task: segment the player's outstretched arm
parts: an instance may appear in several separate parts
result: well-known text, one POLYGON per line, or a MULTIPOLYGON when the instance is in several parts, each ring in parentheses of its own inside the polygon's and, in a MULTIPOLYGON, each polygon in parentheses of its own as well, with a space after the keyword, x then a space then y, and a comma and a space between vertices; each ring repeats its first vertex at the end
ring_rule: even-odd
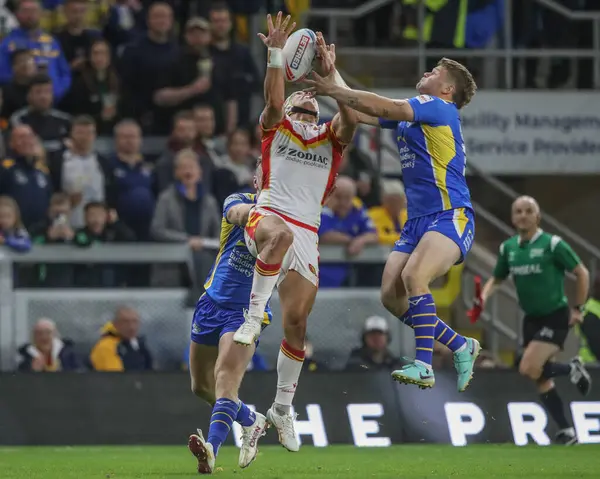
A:
MULTIPOLYGON (((338 102, 339 113, 335 115, 332 121, 332 128, 337 138, 343 143, 349 143, 351 142, 359 122, 359 113, 343 103, 338 102)), ((317 39, 316 43, 320 69, 321 73, 326 76, 330 75, 335 83, 340 86, 347 86, 335 66, 336 53, 335 52, 335 44, 327 45, 321 32, 317 32, 317 39)))
POLYGON ((414 113, 410 104, 405 100, 393 100, 370 92, 351 89, 345 86, 341 86, 336 84, 332 75, 323 77, 313 72, 313 79, 304 81, 311 86, 306 91, 312 92, 318 95, 329 96, 333 98, 339 103, 347 106, 359 112, 372 117, 396 121, 414 121, 414 113))
POLYGON ((285 100, 285 86, 283 70, 284 63, 282 50, 289 35, 296 26, 295 22, 289 25, 291 18, 289 15, 282 21, 282 12, 278 12, 274 25, 271 15, 267 15, 268 33, 268 37, 261 33, 257 34, 268 48, 267 65, 267 69, 264 84, 264 92, 265 106, 260 121, 263 128, 267 130, 272 128, 282 120, 284 115, 283 108, 285 100))
POLYGON ((238 204, 230 207, 226 214, 226 218, 229 223, 240 226, 245 226, 248 220, 250 212, 254 205, 250 204, 238 204))

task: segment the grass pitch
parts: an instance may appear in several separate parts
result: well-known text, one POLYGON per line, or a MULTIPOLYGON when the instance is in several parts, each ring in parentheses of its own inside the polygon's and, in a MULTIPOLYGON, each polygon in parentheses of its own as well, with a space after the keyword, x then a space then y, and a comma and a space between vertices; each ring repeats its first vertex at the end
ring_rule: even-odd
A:
MULTIPOLYGON (((259 479, 360 478, 384 478, 395 479, 432 478, 507 479, 518 478, 537 479, 600 478, 600 444, 583 446, 518 447, 507 445, 478 445, 461 448, 432 445, 401 445, 388 448, 357 448, 346 446, 334 446, 326 448, 303 447, 299 453, 290 453, 277 446, 263 447, 254 463, 244 471, 237 467, 238 450, 233 447, 224 447, 218 456, 216 478, 259 479)), ((195 461, 184 445, 180 447, 167 446, 119 447, 28 447, 0 448, 0 479, 76 479, 197 478, 195 461)))

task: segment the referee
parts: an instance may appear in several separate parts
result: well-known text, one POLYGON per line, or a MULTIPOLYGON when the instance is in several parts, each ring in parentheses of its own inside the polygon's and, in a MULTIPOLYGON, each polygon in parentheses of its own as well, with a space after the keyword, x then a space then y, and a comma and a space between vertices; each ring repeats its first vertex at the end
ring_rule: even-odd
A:
POLYGON ((523 322, 523 352, 518 371, 535 382, 543 405, 560 429, 555 438, 555 442, 567 445, 577 443, 577 438, 574 429, 567 419, 563 403, 552 378, 559 376, 567 376, 583 395, 587 395, 591 387, 591 380, 580 359, 576 357, 568 363, 558 363, 553 360, 563 347, 571 326, 582 323, 582 311, 588 295, 589 275, 587 270, 571 247, 559 237, 545 232, 539 228, 540 210, 536 200, 528 196, 521 196, 515 200, 512 206, 512 222, 518 233, 501 244, 493 275, 484 286, 480 298, 476 298, 476 306, 482 307, 500 284, 510 275, 515 283, 519 303, 525 314, 523 322), (569 307, 564 290, 564 278, 568 271, 576 276, 576 305, 569 307))

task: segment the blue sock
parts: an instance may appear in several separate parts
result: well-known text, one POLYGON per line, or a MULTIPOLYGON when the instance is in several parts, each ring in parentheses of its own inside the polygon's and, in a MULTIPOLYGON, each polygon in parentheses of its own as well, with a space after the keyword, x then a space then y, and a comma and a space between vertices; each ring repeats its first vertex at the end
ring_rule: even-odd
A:
POLYGON ((398 318, 398 319, 406 325, 410 327, 413 327, 413 323, 411 317, 411 309, 409 308, 405 313, 398 318))
POLYGON ((461 348, 467 343, 465 337, 457 333, 441 319, 437 318, 435 329, 435 339, 439 342, 447 346, 451 351, 455 352, 461 348))
POLYGON ((248 427, 255 423, 256 417, 255 413, 251 410, 240 400, 239 403, 237 416, 235 420, 244 427, 248 427))
POLYGON ((435 325, 437 318, 436 308, 431 294, 424 294, 426 295, 414 296, 409 298, 411 317, 415 334, 416 350, 416 360, 425 364, 431 366, 433 351, 435 325))
POLYGON ((216 456, 220 447, 225 441, 234 421, 238 414, 238 403, 226 398, 221 398, 216 400, 213 410, 207 440, 213 447, 214 454, 216 456))

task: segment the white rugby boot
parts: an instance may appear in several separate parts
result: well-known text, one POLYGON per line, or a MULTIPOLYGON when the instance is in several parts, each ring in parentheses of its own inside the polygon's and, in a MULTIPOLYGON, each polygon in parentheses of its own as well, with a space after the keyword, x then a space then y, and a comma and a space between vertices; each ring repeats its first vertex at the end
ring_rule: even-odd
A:
POLYGON ((244 468, 250 465, 252 461, 256 458, 258 451, 258 440, 265 435, 269 425, 265 416, 257 412, 255 414, 256 418, 254 423, 250 426, 246 427, 242 426, 242 444, 240 450, 239 459, 238 463, 240 468, 244 468))
POLYGON ((270 424, 278 431, 279 441, 283 447, 292 452, 296 452, 300 449, 300 444, 294 428, 294 422, 296 418, 297 414, 279 414, 275 411, 274 406, 272 406, 267 412, 267 418, 270 424))
POLYGON ((238 328, 233 337, 233 341, 237 344, 248 346, 253 345, 260 335, 262 327, 262 318, 259 320, 250 316, 249 310, 244 310, 244 323, 238 328))

